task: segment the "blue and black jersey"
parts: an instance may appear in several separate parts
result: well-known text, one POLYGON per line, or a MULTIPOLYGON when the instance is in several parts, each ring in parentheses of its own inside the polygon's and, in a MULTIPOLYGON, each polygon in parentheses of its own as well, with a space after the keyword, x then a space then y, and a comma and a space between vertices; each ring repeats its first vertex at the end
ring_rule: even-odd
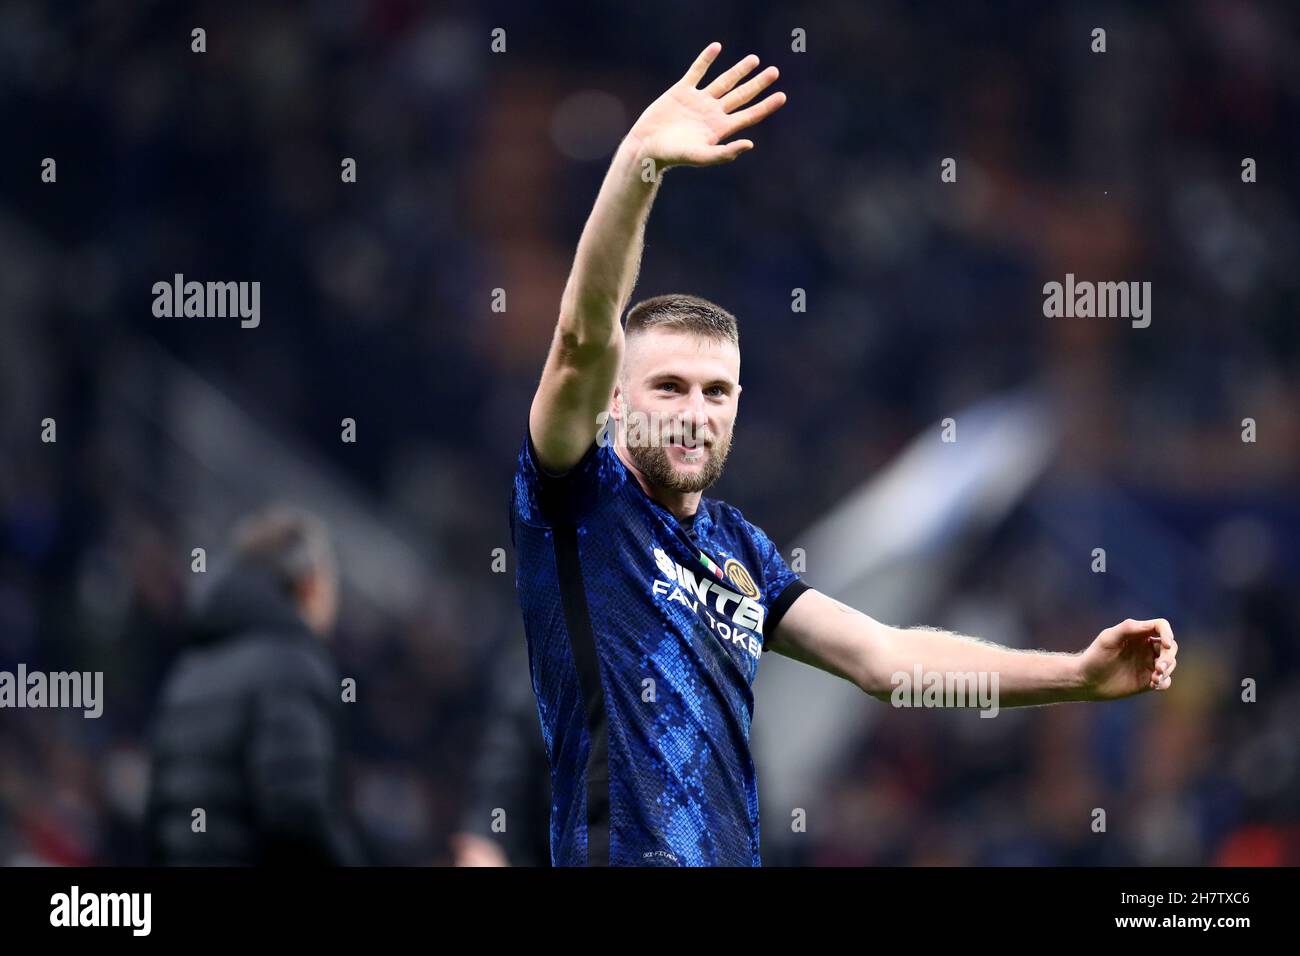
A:
POLYGON ((528 640, 530 669, 552 773, 551 854, 555 865, 759 865, 758 789, 748 743, 754 703, 752 688, 766 637, 805 586, 766 536, 730 504, 703 498, 692 523, 684 523, 647 495, 610 446, 595 442, 574 469, 557 478, 542 471, 530 438, 525 436, 514 484, 510 529, 517 554, 516 584, 528 640))

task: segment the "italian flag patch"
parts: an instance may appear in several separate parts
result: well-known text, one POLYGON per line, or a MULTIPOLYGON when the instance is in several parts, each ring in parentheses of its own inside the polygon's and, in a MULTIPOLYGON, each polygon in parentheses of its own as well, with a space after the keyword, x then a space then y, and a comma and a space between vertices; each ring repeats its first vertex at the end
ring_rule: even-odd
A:
POLYGON ((706 554, 701 551, 699 557, 702 564, 716 577, 721 580, 725 580, 723 572, 706 554))

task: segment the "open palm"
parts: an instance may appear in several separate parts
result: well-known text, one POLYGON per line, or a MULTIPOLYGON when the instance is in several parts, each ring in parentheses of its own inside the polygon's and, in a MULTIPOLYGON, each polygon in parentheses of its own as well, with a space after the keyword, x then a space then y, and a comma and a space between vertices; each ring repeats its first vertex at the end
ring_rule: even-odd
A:
POLYGON ((661 167, 680 165, 706 166, 730 161, 754 146, 752 141, 743 139, 722 143, 738 132, 761 121, 781 107, 787 101, 784 92, 773 93, 754 106, 743 108, 777 79, 779 72, 776 67, 769 67, 741 84, 742 80, 759 65, 759 57, 751 54, 717 77, 704 89, 697 87, 721 50, 721 44, 714 42, 704 49, 685 75, 647 108, 628 135, 638 141, 644 154, 661 167))

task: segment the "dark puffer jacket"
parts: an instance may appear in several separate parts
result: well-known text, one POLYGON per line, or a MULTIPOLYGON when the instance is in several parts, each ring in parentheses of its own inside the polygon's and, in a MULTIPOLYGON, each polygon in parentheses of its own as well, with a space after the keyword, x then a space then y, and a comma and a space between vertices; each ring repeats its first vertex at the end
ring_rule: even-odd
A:
POLYGON ((151 742, 152 762, 146 824, 151 863, 159 865, 348 865, 361 863, 359 847, 339 803, 339 719, 343 706, 338 676, 326 650, 266 573, 236 566, 215 585, 196 616, 192 643, 172 668, 164 684, 151 742), (194 832, 194 809, 206 811, 206 832, 194 832))

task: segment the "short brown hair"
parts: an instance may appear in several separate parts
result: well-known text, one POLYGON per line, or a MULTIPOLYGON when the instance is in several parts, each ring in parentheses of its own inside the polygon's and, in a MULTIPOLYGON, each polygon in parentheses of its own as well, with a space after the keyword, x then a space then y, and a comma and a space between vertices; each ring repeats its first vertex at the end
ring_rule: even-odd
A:
POLYGON ((725 309, 703 298, 686 294, 666 294, 643 300, 629 310, 625 325, 625 336, 654 328, 660 328, 686 332, 708 338, 723 339, 739 346, 738 326, 735 317, 725 309))
POLYGON ((275 504, 241 519, 231 535, 236 561, 257 567, 272 575, 281 589, 289 594, 309 575, 322 572, 332 573, 336 567, 328 531, 324 522, 316 515, 299 508, 282 504, 275 504))

